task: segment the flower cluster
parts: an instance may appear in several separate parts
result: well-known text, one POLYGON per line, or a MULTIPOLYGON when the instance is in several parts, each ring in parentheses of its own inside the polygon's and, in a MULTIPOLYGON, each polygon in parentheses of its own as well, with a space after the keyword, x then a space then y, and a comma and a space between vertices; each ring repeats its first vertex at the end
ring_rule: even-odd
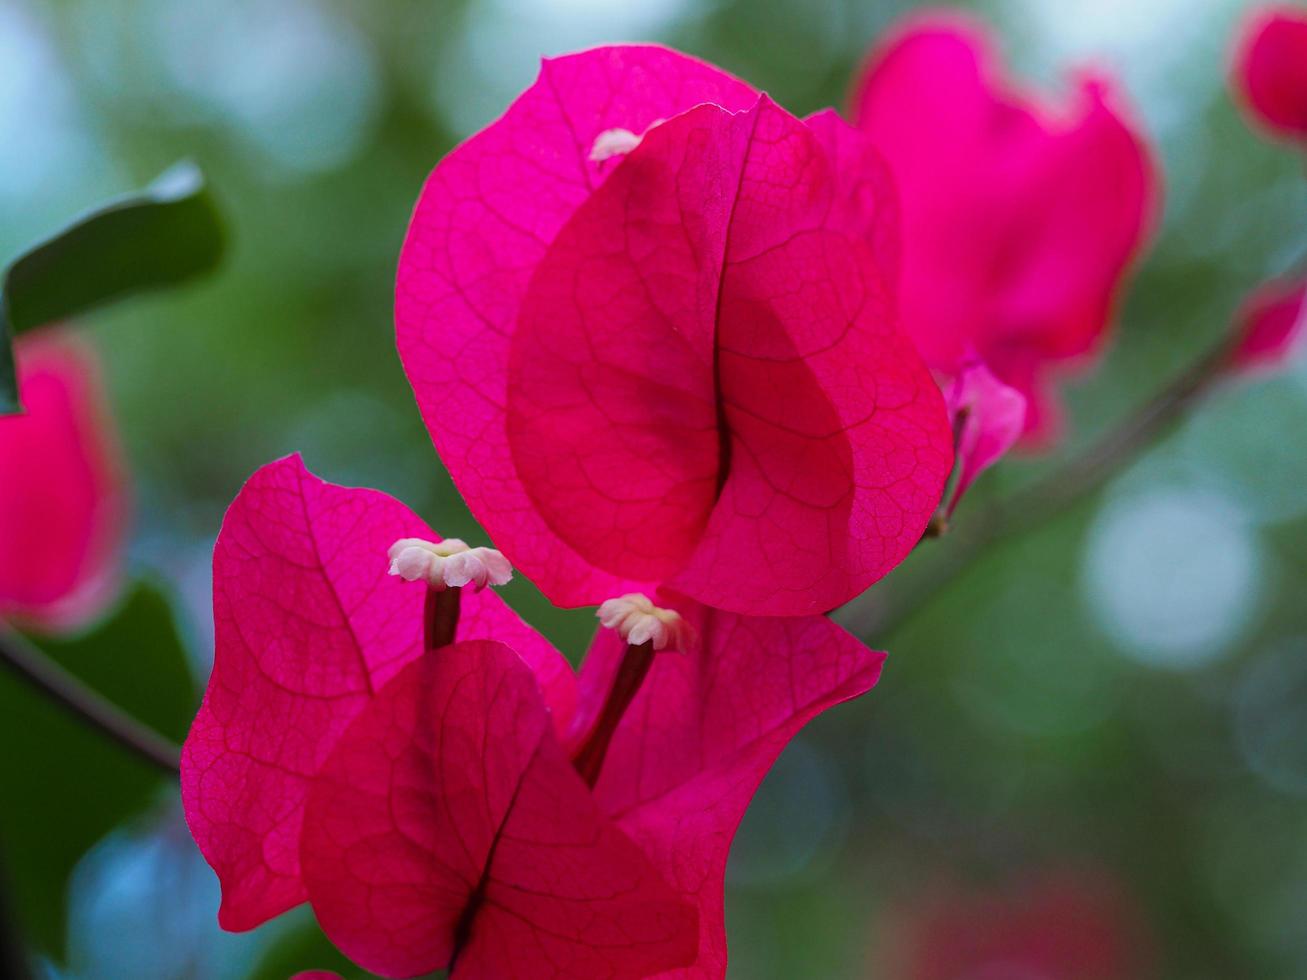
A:
MULTIPOLYGON (((889 573, 1008 448, 1055 433, 1054 383, 1070 364, 1101 349, 1124 275, 1150 233, 1158 193, 1150 155, 1107 79, 1084 78, 1070 107, 1053 108, 1012 93, 983 34, 967 21, 912 20, 875 51, 855 95, 854 126, 828 110, 801 120, 735 77, 662 47, 612 46, 543 62, 539 78, 498 120, 440 161, 421 192, 399 262, 395 310, 399 353, 439 455, 496 548, 443 539, 400 503, 378 492, 323 483, 294 456, 264 466, 228 510, 214 553, 215 668, 184 752, 182 786, 189 828, 222 882, 221 924, 246 930, 307 901, 328 936, 361 967, 392 977, 449 968, 455 977, 723 977, 726 961, 722 882, 730 842, 756 788, 787 741, 814 715, 875 685, 883 659, 825 616, 889 573), (560 606, 598 606, 600 627, 579 674, 493 592, 517 570, 560 606)), ((1250 359, 1292 333, 1276 318, 1249 348, 1250 359)))
POLYGON ((1155 975, 1152 937, 1135 899, 1108 872, 1094 867, 1038 868, 1001 884, 983 889, 963 886, 953 881, 935 882, 908 904, 891 910, 871 957, 877 971, 872 975, 907 980, 961 980, 979 977, 1043 977, 1061 980, 1142 980, 1155 975))

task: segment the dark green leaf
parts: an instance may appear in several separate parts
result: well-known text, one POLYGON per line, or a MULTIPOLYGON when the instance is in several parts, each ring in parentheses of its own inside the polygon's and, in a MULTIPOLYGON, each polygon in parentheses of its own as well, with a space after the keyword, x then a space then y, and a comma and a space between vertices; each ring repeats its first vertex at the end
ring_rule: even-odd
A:
POLYGON ((23 331, 85 311, 130 294, 176 284, 215 268, 224 250, 225 234, 217 209, 197 166, 185 161, 169 169, 144 192, 115 201, 84 216, 15 260, 6 271, 0 301, 0 415, 21 410, 11 348, 12 338, 23 331))
MULTIPOLYGON (((0 811, 0 853, 23 935, 39 950, 63 958, 67 877, 86 850, 126 819, 144 811, 160 792, 176 793, 176 785, 151 766, 75 718, 0 665, 0 783, 5 789, 0 811)), ((181 741, 199 700, 167 597, 154 585, 140 584, 107 621, 87 634, 68 639, 33 638, 57 663, 162 734, 181 741)))

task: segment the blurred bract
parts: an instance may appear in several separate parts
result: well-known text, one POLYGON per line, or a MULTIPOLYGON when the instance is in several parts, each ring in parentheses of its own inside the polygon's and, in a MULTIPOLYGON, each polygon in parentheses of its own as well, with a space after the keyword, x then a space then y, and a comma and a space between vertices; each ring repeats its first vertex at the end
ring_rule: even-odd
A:
POLYGON ((1049 384, 1070 362, 1101 350, 1125 272, 1147 236, 1160 203, 1151 155, 1107 77, 1083 77, 1066 105, 1027 95, 1007 80, 993 41, 978 23, 945 13, 911 18, 877 44, 854 96, 853 116, 890 163, 900 194, 903 233, 902 324, 932 366, 955 372, 972 346, 1002 381, 1021 390, 1030 402, 1025 429, 1033 437, 1049 438, 1057 432, 1057 403, 1049 384))
POLYGON ((1234 67, 1236 83, 1248 111, 1261 126, 1278 136, 1300 141, 1307 140, 1307 8, 1287 5, 1259 7, 1248 17, 1240 39, 1234 67))
MULTIPOLYGON (((719 293, 697 218, 728 208, 731 198, 667 163, 682 145, 700 160, 730 157, 760 92, 790 116, 796 150, 841 107, 892 179, 869 184, 879 290, 843 275, 854 250, 777 215, 800 198, 828 225, 819 155, 794 152, 746 197, 779 247, 739 252, 770 299, 735 318, 770 379, 732 402, 777 424, 746 447, 776 480, 739 500, 745 531, 762 531, 784 505, 842 486, 844 454, 786 454, 786 427, 816 434, 810 347, 755 344, 788 321, 869 308, 923 345, 922 398, 948 397, 959 463, 920 543, 895 508, 869 514, 876 536, 912 550, 871 591, 828 617, 888 659, 874 696, 813 719, 753 797, 723 880, 721 864, 743 789, 699 785, 683 796, 684 837, 661 825, 645 839, 678 890, 700 888, 731 947, 727 980, 1081 980, 1086 969, 1120 980, 1298 980, 1307 975, 1307 603, 1307 351, 1302 342, 1307 232, 1301 0, 961 0, 945 9, 915 0, 448 0, 407 5, 340 0, 0 0, 0 264, 183 157, 201 167, 231 244, 216 276, 75 315, 77 336, 30 314, 15 333, 29 414, 0 422, 0 976, 280 980, 316 968, 363 980, 304 905, 243 936, 220 932, 218 883, 178 824, 169 750, 184 737, 212 662, 201 827, 228 890, 282 887, 260 916, 300 901, 302 785, 342 743, 359 778, 398 789, 370 810, 350 781, 324 797, 318 830, 346 844, 361 814, 431 840, 429 755, 396 785, 375 741, 339 738, 368 686, 344 615, 400 590, 398 616, 369 618, 361 634, 385 682, 416 648, 423 588, 385 577, 389 540, 363 538, 384 507, 322 508, 316 557, 290 497, 260 529, 291 558, 255 590, 233 587, 261 553, 252 538, 225 537, 218 572, 229 606, 213 635, 213 544, 226 508, 258 465, 296 451, 333 484, 373 486, 412 505, 415 524, 502 550, 533 520, 551 577, 519 565, 502 601, 558 650, 556 681, 591 657, 583 682, 602 690, 622 654, 611 637, 591 655, 595 607, 557 608, 549 598, 612 599, 592 585, 620 578, 603 523, 636 500, 657 519, 613 526, 624 540, 680 555, 718 491, 716 356, 743 348, 701 342, 698 362, 669 340, 719 293), (647 113, 607 103, 621 71, 532 92, 520 129, 494 120, 550 64, 607 43, 682 53, 716 83, 687 89, 665 63, 641 75, 647 113), (164 752, 146 759, 29 681, 6 642, 159 734, 164 752), (449 210, 420 212, 415 270, 401 269, 401 360, 395 349, 396 265, 422 184, 439 164, 449 210), (335 558, 358 588, 337 609, 301 567, 335 558), (587 442, 540 415, 582 390, 592 393, 587 442), (669 485, 704 476, 692 518, 668 532, 669 485), (693 395, 695 429, 672 430, 667 388, 693 395), (642 371, 649 399, 600 398, 631 367, 642 371), (584 220, 618 235, 569 233, 572 252, 545 263, 565 227, 584 220), (709 101, 728 110, 714 128, 686 126, 683 114, 709 101), (464 167, 487 132, 502 140, 477 173, 464 167), (135 582, 101 614, 120 565, 135 582), (440 283, 429 260, 443 240, 451 257, 440 283), (438 462, 422 411, 446 430, 438 462), (536 343, 513 341, 528 305, 536 343), (530 489, 513 457, 535 455, 530 489)), ((596 797, 614 813, 668 786, 661 774, 739 764, 727 731, 770 738, 792 692, 832 681, 829 644, 806 664, 759 644, 736 662, 658 653, 655 698, 630 703, 631 733, 615 732, 596 797)), ((177 250, 147 234, 107 235, 43 278, 54 302, 84 294, 92 267, 147 274, 177 250)), ((849 567, 834 493, 794 533, 757 536, 774 572, 849 567)), ((884 370, 833 345, 824 389, 887 424, 907 394, 884 370)), ((344 902, 380 908, 362 881, 432 865, 371 861, 366 845, 314 856, 344 902)), ((752 551, 704 581, 715 588, 756 578, 752 551)), ((875 482, 909 470, 904 456, 863 455, 875 482)))
POLYGON ((126 480, 113 423, 106 410, 94 354, 89 347, 65 333, 49 330, 25 335, 15 344, 18 372, 27 410, 25 415, 0 417, 0 616, 49 630, 68 629, 88 622, 112 597, 119 569, 128 505, 126 480))

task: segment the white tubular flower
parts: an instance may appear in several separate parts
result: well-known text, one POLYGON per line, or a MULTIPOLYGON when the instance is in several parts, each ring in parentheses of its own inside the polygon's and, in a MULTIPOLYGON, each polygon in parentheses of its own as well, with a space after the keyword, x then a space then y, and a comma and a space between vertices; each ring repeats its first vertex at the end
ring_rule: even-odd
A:
POLYGON ((589 155, 590 161, 598 163, 609 159, 615 156, 624 155, 632 151, 640 142, 642 137, 627 129, 621 128, 612 128, 601 132, 595 139, 589 155))
POLYGON ((504 585, 512 579, 512 567, 500 551, 484 547, 470 548, 464 541, 457 539, 446 539, 438 543, 416 538, 398 540, 389 550, 389 573, 411 582, 423 581, 436 592, 455 587, 469 587, 474 591, 479 591, 489 585, 504 585))
POLYGON ((644 594, 633 593, 605 601, 599 608, 597 614, 602 626, 616 630, 622 639, 634 647, 650 641, 655 652, 669 647, 685 651, 693 641, 693 630, 675 610, 658 607, 644 594))

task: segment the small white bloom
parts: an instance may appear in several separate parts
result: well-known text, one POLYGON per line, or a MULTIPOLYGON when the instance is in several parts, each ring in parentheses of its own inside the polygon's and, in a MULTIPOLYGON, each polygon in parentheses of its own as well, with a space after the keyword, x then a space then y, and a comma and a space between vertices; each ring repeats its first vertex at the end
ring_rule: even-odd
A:
POLYGON ((500 551, 484 547, 470 548, 464 541, 457 539, 446 539, 438 543, 416 538, 398 540, 389 550, 390 565, 389 572, 411 582, 422 581, 435 591, 442 591, 447 588, 470 586, 473 591, 479 591, 489 585, 503 585, 512 579, 512 567, 500 551))
POLYGON ((693 630, 675 610, 658 607, 644 594, 633 593, 605 601, 599 608, 597 614, 602 626, 616 630, 621 638, 634 647, 650 641, 655 652, 669 647, 685 651, 693 641, 693 630))
POLYGON ((602 162, 615 156, 627 154, 636 148, 641 141, 642 137, 627 129, 621 128, 614 128, 602 131, 595 139, 589 157, 592 162, 602 162))

